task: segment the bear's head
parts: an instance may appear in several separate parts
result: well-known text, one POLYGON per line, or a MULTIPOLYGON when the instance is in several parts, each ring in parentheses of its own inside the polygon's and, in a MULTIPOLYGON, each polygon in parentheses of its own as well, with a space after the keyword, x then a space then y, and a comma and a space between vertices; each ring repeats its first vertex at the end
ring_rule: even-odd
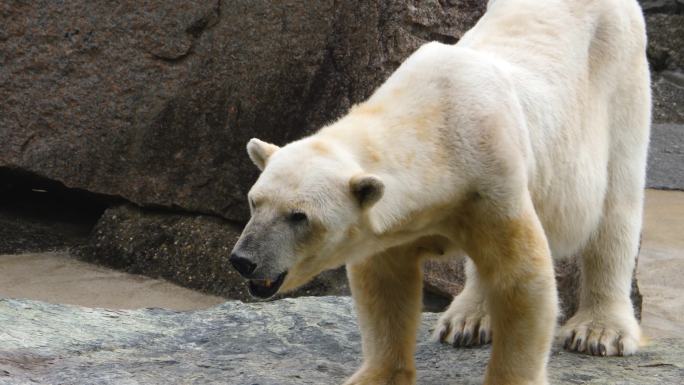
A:
POLYGON ((268 298, 279 292, 290 291, 306 283, 322 271, 343 265, 361 251, 368 224, 365 213, 383 196, 384 185, 378 177, 365 173, 351 156, 331 143, 313 137, 290 143, 282 148, 253 138, 247 145, 248 155, 262 173, 248 194, 251 218, 231 253, 230 262, 241 275, 249 279, 249 289, 252 296, 268 298))

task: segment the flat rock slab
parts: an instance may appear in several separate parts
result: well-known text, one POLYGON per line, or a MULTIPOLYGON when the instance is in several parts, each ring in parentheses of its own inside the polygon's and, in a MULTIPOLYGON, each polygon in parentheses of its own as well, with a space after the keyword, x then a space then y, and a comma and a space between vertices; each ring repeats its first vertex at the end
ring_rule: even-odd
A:
MULTIPOLYGON (((25 300, 0 299, 0 384, 38 383, 43 384, 209 384, 264 385, 339 384, 356 369, 360 356, 360 341, 351 299, 343 297, 308 297, 251 304, 233 301, 203 311, 179 312, 157 309, 118 311, 51 304, 25 300)), ((552 354, 549 372, 552 384, 630 384, 649 385, 680 384, 684 375, 684 342, 680 340, 661 340, 643 349, 637 356, 625 358, 598 358, 556 351, 552 354)), ((457 349, 428 342, 429 328, 437 318, 437 314, 425 313, 420 333, 417 356, 419 384, 433 385, 481 383, 489 352, 487 348, 457 349)))

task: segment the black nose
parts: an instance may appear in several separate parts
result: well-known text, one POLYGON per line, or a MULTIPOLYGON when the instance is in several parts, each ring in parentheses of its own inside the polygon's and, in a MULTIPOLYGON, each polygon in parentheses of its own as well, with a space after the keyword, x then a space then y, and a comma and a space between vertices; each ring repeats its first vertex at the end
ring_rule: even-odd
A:
POLYGON ((249 277, 253 271, 256 269, 257 265, 249 260, 234 253, 230 256, 229 260, 232 266, 244 277, 250 278, 249 277))

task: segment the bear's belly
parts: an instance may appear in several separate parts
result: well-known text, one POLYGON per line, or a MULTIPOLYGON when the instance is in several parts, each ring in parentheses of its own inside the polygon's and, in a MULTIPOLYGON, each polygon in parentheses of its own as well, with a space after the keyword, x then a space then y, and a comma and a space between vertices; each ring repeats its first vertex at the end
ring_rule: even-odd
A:
POLYGON ((607 161, 601 150, 589 145, 586 151, 554 155, 554 162, 537 166, 537 176, 530 181, 530 190, 535 208, 546 234, 552 254, 556 258, 573 256, 580 252, 597 228, 601 220, 607 185, 607 161))

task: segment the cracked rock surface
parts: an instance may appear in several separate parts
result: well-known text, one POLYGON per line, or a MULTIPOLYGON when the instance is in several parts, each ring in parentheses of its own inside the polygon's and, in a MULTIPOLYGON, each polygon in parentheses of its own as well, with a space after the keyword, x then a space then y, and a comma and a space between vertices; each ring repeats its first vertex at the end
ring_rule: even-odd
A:
MULTIPOLYGON (((303 297, 272 302, 247 304, 233 300, 208 310, 180 312, 157 309, 118 311, 49 304, 25 300, 0 299, 0 384, 40 383, 45 384, 189 384, 330 385, 339 384, 356 369, 360 362, 360 339, 351 300, 345 297, 303 297)), ((549 370, 550 384, 633 385, 656 385, 680 384, 684 374, 682 359, 684 345, 681 340, 656 340, 634 357, 600 358, 562 352, 555 348, 551 356, 549 370)), ((437 314, 425 313, 418 339, 418 383, 426 385, 479 384, 489 355, 489 348, 458 349, 428 342, 428 330, 436 320, 437 314)))

